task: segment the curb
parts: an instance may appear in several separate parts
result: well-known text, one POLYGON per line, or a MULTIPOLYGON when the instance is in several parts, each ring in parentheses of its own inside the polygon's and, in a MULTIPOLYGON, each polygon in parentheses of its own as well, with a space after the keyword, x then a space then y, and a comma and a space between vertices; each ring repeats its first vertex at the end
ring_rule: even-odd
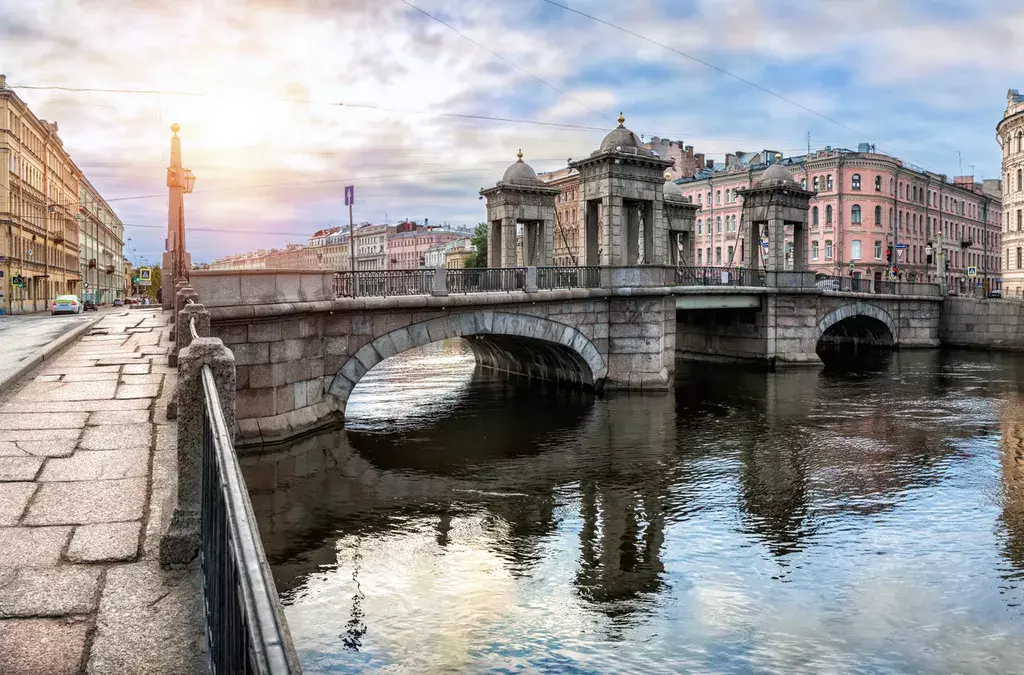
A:
POLYGON ((75 340, 102 320, 103 317, 97 317, 79 326, 64 334, 35 352, 24 360, 23 365, 7 378, 0 381, 0 393, 2 393, 21 380, 24 375, 65 347, 69 343, 75 340))

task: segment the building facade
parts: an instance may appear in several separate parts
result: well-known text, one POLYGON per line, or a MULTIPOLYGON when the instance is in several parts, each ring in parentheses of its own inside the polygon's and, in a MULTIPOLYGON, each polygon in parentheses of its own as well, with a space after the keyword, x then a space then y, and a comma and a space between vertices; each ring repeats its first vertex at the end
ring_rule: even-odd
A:
POLYGON ((7 88, 4 76, 0 75, 0 241, 0 268, 4 273, 0 289, 0 308, 6 313, 21 313, 48 310, 54 298, 60 294, 82 294, 78 219, 82 175, 63 147, 57 124, 39 119, 11 89, 7 88), (22 282, 16 286, 14 282, 16 278, 22 282))
MULTIPOLYGON (((972 177, 957 177, 950 181, 945 176, 917 168, 863 144, 857 152, 828 148, 808 155, 784 160, 799 184, 815 192, 808 216, 808 269, 826 274, 883 280, 888 274, 888 255, 892 252, 897 279, 936 283, 939 273, 934 257, 941 248, 949 264, 943 273, 952 292, 967 293, 982 288, 986 280, 992 288, 998 287, 1002 266, 1002 208, 998 181, 977 184, 972 177)), ((703 171, 693 178, 677 181, 685 197, 702 207, 694 226, 694 261, 696 265, 747 265, 752 252, 745 250, 741 218, 742 202, 735 191, 751 187, 768 165, 764 163, 703 171)))
POLYGON ((579 175, 576 169, 567 168, 554 171, 538 173, 537 177, 549 187, 557 187, 562 191, 556 198, 556 202, 553 262, 555 266, 574 266, 580 264, 577 253, 580 247, 578 222, 579 196, 579 175))
POLYGON ((1003 205, 1006 216, 1002 257, 1004 265, 1003 282, 1004 294, 1008 297, 1024 297, 1024 226, 1024 130, 1024 96, 1012 88, 1007 95, 1007 105, 1002 119, 997 126, 997 139, 1002 147, 1003 205))
POLYGON ((355 265, 357 271, 382 270, 387 269, 388 258, 387 253, 387 247, 389 236, 395 233, 396 227, 385 225, 374 225, 366 223, 357 227, 353 232, 355 251, 355 265))
POLYGON ((476 250, 470 237, 462 237, 446 244, 444 247, 444 266, 449 269, 463 269, 467 260, 476 250))
POLYGON ((125 297, 123 273, 124 248, 124 226, 113 210, 89 181, 83 177, 80 183, 78 223, 79 233, 79 266, 83 299, 89 299, 98 304, 110 304, 116 299, 125 297))
POLYGON ((426 262, 426 252, 434 246, 442 245, 464 236, 465 233, 452 232, 431 229, 411 223, 403 223, 398 226, 395 232, 387 241, 387 253, 388 269, 415 269, 427 267, 426 262))

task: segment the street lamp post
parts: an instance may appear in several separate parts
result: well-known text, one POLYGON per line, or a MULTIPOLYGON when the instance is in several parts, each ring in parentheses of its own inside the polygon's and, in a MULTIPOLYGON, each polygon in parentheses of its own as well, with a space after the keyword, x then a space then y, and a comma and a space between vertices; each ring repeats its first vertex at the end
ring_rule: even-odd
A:
POLYGON ((169 190, 168 232, 166 252, 164 256, 164 270, 171 269, 173 274, 164 274, 162 278, 164 308, 169 308, 173 300, 173 290, 177 280, 187 280, 189 276, 189 266, 190 262, 185 245, 185 231, 183 201, 183 195, 192 193, 196 178, 190 169, 186 169, 182 166, 180 140, 177 134, 180 128, 176 123, 171 125, 172 132, 170 165, 167 171, 167 186, 169 190))

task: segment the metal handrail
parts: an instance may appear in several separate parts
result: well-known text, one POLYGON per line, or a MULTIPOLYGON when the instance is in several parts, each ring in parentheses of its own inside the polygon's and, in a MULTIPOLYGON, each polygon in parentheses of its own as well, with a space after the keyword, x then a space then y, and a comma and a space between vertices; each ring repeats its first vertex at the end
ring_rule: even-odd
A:
POLYGON ((373 296, 380 297, 414 295, 426 295, 430 293, 434 275, 434 269, 411 269, 348 271, 335 272, 333 279, 335 297, 356 297, 373 296))
POLYGON ((766 285, 766 275, 764 270, 758 269, 739 267, 707 266, 682 266, 676 268, 676 284, 686 286, 723 286, 746 287, 762 287, 766 285))
POLYGON ((596 266, 550 266, 537 268, 537 285, 539 289, 584 288, 596 288, 601 286, 600 268, 596 266))
POLYGON ((502 292, 507 292, 524 290, 527 271, 525 267, 510 267, 508 268, 459 268, 446 270, 446 287, 449 293, 502 292))
POLYGON ((278 617, 279 600, 267 570, 265 553, 257 530, 255 518, 223 413, 213 374, 209 366, 205 364, 201 370, 204 403, 202 507, 200 558, 207 639, 211 672, 215 674, 254 673, 262 675, 287 675, 294 672, 288 654, 283 628, 278 617))

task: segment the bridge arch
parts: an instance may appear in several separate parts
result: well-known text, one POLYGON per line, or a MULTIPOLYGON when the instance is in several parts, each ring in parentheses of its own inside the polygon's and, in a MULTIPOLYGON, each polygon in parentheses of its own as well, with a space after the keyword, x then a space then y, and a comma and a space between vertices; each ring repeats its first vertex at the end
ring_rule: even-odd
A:
POLYGON ((455 337, 466 338, 479 365, 522 375, 598 389, 602 387, 608 371, 606 360, 590 339, 575 327, 540 317, 489 310, 475 310, 407 325, 385 334, 364 345, 347 359, 333 379, 329 388, 339 410, 343 413, 352 390, 365 374, 384 359, 423 345, 455 337))
POLYGON ((841 306, 830 312, 819 321, 816 328, 818 349, 825 345, 837 346, 844 344, 884 347, 896 346, 898 339, 898 331, 891 315, 885 310, 875 305, 864 302, 856 302, 841 306))

